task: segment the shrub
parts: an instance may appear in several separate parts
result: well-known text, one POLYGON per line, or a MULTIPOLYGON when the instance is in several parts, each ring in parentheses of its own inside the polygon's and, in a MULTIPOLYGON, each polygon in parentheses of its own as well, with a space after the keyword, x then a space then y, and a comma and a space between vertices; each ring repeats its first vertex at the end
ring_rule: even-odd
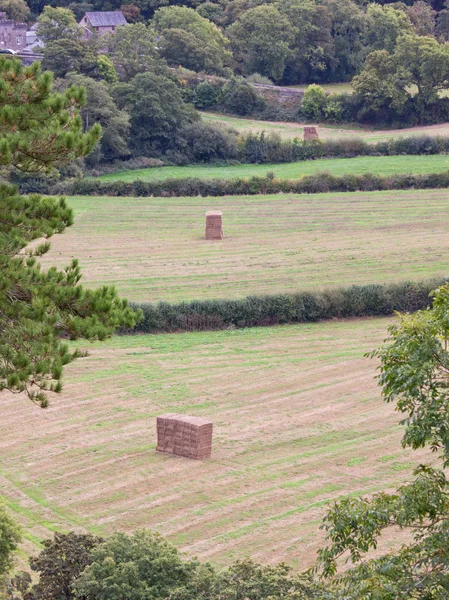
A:
POLYGON ((142 310, 143 318, 133 330, 123 331, 121 333, 150 333, 184 331, 197 331, 207 329, 222 329, 230 327, 251 327, 274 324, 311 322, 323 319, 390 315, 395 311, 409 312, 424 308, 430 304, 429 293, 444 282, 438 280, 379 285, 353 285, 346 288, 327 290, 320 292, 301 292, 294 294, 283 294, 268 296, 249 296, 241 300, 211 300, 184 302, 173 304, 162 302, 158 304, 140 303, 132 306, 142 310))
POLYGON ((300 322, 312 322, 324 319, 369 316, 383 316, 390 315, 395 311, 410 312, 425 308, 430 304, 429 293, 447 280, 430 280, 428 281, 378 285, 354 285, 344 288, 327 290, 320 292, 299 292, 295 294, 285 294, 261 296, 252 296, 239 300, 211 300, 184 302, 177 304, 162 302, 155 304, 146 303, 132 304, 133 308, 140 308, 143 313, 143 319, 132 329, 121 333, 149 333, 219 329, 234 327, 247 327, 300 322))
POLYGON ((246 77, 246 81, 250 83, 266 85, 274 85, 272 80, 266 76, 262 75, 259 73, 254 73, 246 77))
POLYGON ((301 113, 308 119, 316 121, 321 121, 325 116, 325 110, 327 103, 327 97, 323 87, 313 84, 307 87, 304 94, 301 105, 301 113))
POLYGON ((236 80, 232 80, 224 87, 223 94, 222 105, 227 112, 244 116, 251 114, 257 108, 262 108, 264 104, 264 101, 249 84, 243 81, 236 80))
POLYGON ((186 150, 190 158, 190 162, 209 162, 227 159, 235 159, 238 157, 237 134, 231 130, 227 130, 217 125, 212 125, 202 122, 197 122, 185 128, 181 134, 186 143, 186 150))
POLYGON ((202 81, 196 86, 192 101, 195 107, 199 109, 203 109, 210 108, 214 106, 219 103, 221 96, 223 87, 219 84, 214 84, 208 81, 202 81))

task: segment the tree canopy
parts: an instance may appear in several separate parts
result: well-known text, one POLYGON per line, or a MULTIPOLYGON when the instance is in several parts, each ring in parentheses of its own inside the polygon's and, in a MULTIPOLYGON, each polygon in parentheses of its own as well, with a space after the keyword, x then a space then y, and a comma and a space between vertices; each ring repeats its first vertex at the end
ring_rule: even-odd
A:
MULTIPOLYGON (((335 596, 349 599, 376 598, 383 600, 402 598, 414 598, 423 600, 448 598, 449 590, 449 482, 444 471, 422 463, 414 471, 415 479, 410 483, 402 486, 394 493, 379 493, 370 498, 348 498, 334 504, 326 517, 323 526, 331 543, 320 551, 320 560, 324 576, 334 577, 338 591, 335 596), (386 552, 370 561, 368 552, 377 548, 382 532, 394 526, 409 532, 409 541, 404 543, 397 552, 386 552), (356 567, 342 573, 335 580, 340 558, 346 555, 356 567)), ((379 383, 385 400, 395 404, 396 410, 404 415, 402 423, 404 427, 403 446, 416 449, 428 446, 442 459, 443 467, 449 466, 449 285, 445 285, 433 292, 433 307, 413 314, 402 314, 398 323, 389 328, 390 336, 383 345, 368 356, 380 359, 379 383)))
MULTIPOLYGON (((18 195, 15 186, 1 184, 0 192, 0 391, 5 390, 15 393, 24 393, 41 407, 48 405, 47 391, 61 392, 62 367, 82 354, 77 350, 70 350, 64 340, 82 337, 90 339, 103 339, 121 325, 132 325, 137 318, 125 301, 118 298, 113 288, 104 287, 97 290, 86 290, 79 285, 81 274, 76 259, 63 271, 52 268, 45 272, 41 270, 37 258, 49 250, 48 240, 29 248, 30 242, 60 233, 73 222, 73 214, 63 198, 57 199, 18 195)), ((84 90, 72 86, 63 94, 52 93, 52 79, 50 73, 41 73, 39 65, 35 63, 30 67, 23 67, 18 60, 0 57, 0 102, 1 156, 2 162, 27 171, 49 170, 91 152, 100 137, 101 129, 97 123, 85 133, 79 112, 84 102, 84 90)))

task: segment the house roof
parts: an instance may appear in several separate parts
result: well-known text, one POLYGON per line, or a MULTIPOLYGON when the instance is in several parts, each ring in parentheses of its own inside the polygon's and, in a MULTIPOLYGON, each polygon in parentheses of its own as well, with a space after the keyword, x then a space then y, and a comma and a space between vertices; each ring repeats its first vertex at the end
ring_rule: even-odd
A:
POLYGON ((106 27, 123 25, 127 25, 127 22, 121 11, 100 11, 96 12, 85 12, 86 16, 91 26, 98 27, 106 27))

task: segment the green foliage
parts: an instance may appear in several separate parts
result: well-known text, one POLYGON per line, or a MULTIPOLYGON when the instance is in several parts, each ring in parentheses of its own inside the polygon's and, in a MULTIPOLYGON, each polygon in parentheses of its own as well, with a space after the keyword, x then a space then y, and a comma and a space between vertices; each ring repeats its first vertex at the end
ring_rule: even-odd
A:
POLYGON ((222 86, 214 84, 208 81, 202 81, 196 86, 193 99, 193 103, 196 108, 201 109, 206 109, 211 107, 219 103, 221 97, 222 91, 222 86))
MULTIPOLYGON (((95 291, 85 290, 79 285, 80 271, 76 259, 62 272, 53 268, 46 272, 41 271, 36 258, 49 250, 48 241, 21 253, 30 242, 39 238, 48 238, 63 231, 74 219, 63 198, 58 200, 36 196, 19 196, 14 186, 1 184, 0 191, 0 391, 6 389, 14 393, 26 393, 30 399, 44 408, 48 402, 46 391, 61 392, 62 367, 81 355, 78 351, 71 352, 62 339, 84 337, 90 339, 102 339, 113 332, 118 326, 135 323, 136 316, 124 301, 118 299, 114 289, 105 287, 95 291)), ((41 74, 39 64, 24 68, 19 61, 0 58, 0 123, 2 138, 2 160, 24 170, 35 172, 51 170, 54 164, 63 164, 90 152, 98 140, 102 128, 97 124, 84 134, 78 112, 84 101, 84 91, 73 86, 63 94, 52 94, 52 81, 49 73, 41 74)))
POLYGON ((47 391, 61 392, 62 367, 81 355, 79 351, 71 351, 61 338, 76 339, 80 337, 91 339, 103 339, 121 325, 135 323, 135 314, 127 306, 126 302, 118 299, 114 289, 105 287, 94 291, 84 289, 78 285, 81 275, 76 259, 63 272, 52 268, 46 272, 41 271, 36 258, 49 250, 49 243, 45 242, 33 250, 19 256, 18 252, 33 240, 62 232, 73 220, 72 212, 63 199, 58 200, 36 196, 18 196, 14 187, 3 184, 0 188, 0 213, 2 217, 0 224, 0 357, 0 391, 6 389, 14 393, 25 392, 29 398, 44 408, 48 402, 47 391))
POLYGON ((275 81, 279 81, 283 75, 287 60, 291 55, 290 45, 294 38, 294 31, 287 17, 280 13, 274 5, 266 4, 249 10, 242 14, 240 18, 227 30, 235 56, 243 65, 246 72, 250 74, 256 72, 266 76, 275 81))
POLYGON ((101 78, 105 81, 110 84, 116 83, 118 81, 118 77, 117 72, 112 61, 108 56, 104 54, 100 54, 97 59, 98 67, 98 71, 101 78))
POLYGON ((141 529, 130 536, 122 533, 115 534, 93 549, 91 555, 92 562, 76 580, 74 586, 76 598, 95 598, 95 600, 140 600, 144 598, 159 599, 173 598, 189 600, 195 599, 195 572, 200 564, 194 560, 183 560, 175 547, 170 544, 157 534, 141 529))
POLYGON ((62 40, 80 40, 82 32, 78 25, 74 15, 72 11, 66 8, 59 7, 45 6, 43 11, 38 20, 38 26, 36 32, 39 39, 45 44, 62 40))
POLYGON ((90 165, 100 160, 109 161, 126 157, 131 154, 128 145, 130 124, 128 112, 118 109, 110 94, 109 87, 105 82, 100 82, 88 77, 72 74, 67 77, 66 81, 69 86, 81 87, 85 89, 87 100, 80 113, 86 129, 92 123, 99 123, 102 128, 102 138, 94 153, 87 158, 87 163, 90 165))
POLYGON ((414 315, 401 315, 399 324, 389 328, 390 342, 372 354, 381 359, 381 372, 379 381, 384 398, 389 402, 395 402, 397 410, 407 415, 407 419, 402 423, 406 426, 402 445, 415 449, 430 445, 434 451, 439 451, 443 454, 445 467, 449 464, 449 429, 447 425, 449 420, 446 373, 449 363, 448 341, 449 337, 449 286, 442 286, 433 293, 433 309, 419 312, 414 315))
POLYGON ((256 108, 261 106, 263 102, 254 89, 250 85, 243 81, 237 80, 232 80, 223 88, 223 92, 221 102, 225 110, 231 113, 241 115, 243 116, 251 114, 256 108))
POLYGON ((429 292, 435 285, 436 281, 380 285, 350 286, 346 288, 332 289, 314 293, 304 292, 299 293, 256 297, 251 296, 241 300, 211 300, 184 302, 177 304, 162 302, 157 304, 141 303, 132 305, 143 311, 143 320, 132 330, 126 330, 130 333, 147 333, 217 329, 224 329, 230 327, 248 327, 300 322, 312 322, 325 319, 370 316, 392 315, 394 311, 414 311, 429 305, 429 292))
POLYGON ((67 534, 55 533, 53 538, 43 541, 44 548, 38 556, 30 559, 31 570, 38 573, 38 581, 33 586, 31 578, 26 572, 20 572, 11 580, 11 587, 20 593, 23 598, 29 600, 42 600, 46 599, 73 600, 75 596, 72 587, 78 577, 91 562, 91 550, 103 542, 103 539, 89 534, 79 534, 72 531, 67 534))
POLYGON ((180 146, 184 142, 186 146, 185 149, 189 162, 210 162, 229 159, 236 159, 238 155, 237 138, 235 134, 231 133, 218 126, 209 125, 202 122, 196 122, 184 128, 181 134, 180 146))
POLYGON ((184 103, 181 91, 174 81, 166 76, 148 72, 137 75, 128 83, 120 83, 113 87, 112 94, 119 108, 129 110, 131 129, 131 143, 136 153, 146 156, 153 156, 158 153, 165 153, 171 149, 176 148, 179 134, 184 127, 198 120, 199 116, 193 107, 184 103))
POLYGON ((323 88, 314 84, 307 87, 301 105, 301 111, 307 119, 318 121, 322 121, 325 116, 325 111, 327 103, 327 97, 323 88))
MULTIPOLYGON (((449 483, 444 472, 421 464, 414 470, 415 479, 392 494, 381 493, 369 498, 349 498, 334 504, 324 520, 324 526, 330 544, 320 551, 320 563, 324 577, 333 577, 338 585, 338 596, 350 599, 367 598, 413 598, 424 600, 447 598, 449 593, 449 548, 447 542, 449 531, 449 483), (377 547, 380 535, 391 526, 409 531, 410 538, 398 551, 385 553, 370 561, 368 553, 377 547), (356 566, 335 578, 340 558, 345 556, 356 566)), ((428 446, 442 458, 445 468, 449 463, 449 419, 447 391, 448 387, 449 286, 446 282, 432 293, 433 306, 412 314, 399 314, 399 323, 390 327, 388 340, 379 348, 368 355, 380 359, 379 383, 385 400, 394 403, 396 410, 407 416, 402 422, 405 428, 402 445, 416 449, 428 446)))
POLYGON ((336 6, 328 7, 312 0, 279 0, 279 10, 283 16, 288 21, 293 40, 289 42, 290 55, 287 61, 284 76, 285 81, 293 83, 322 80, 330 77, 335 63, 334 53, 335 55, 334 45, 339 36, 337 28, 335 32, 335 41, 332 37, 332 12, 336 6))
POLYGON ((128 81, 137 75, 147 72, 152 72, 158 74, 166 73, 167 66, 164 60, 159 56, 154 31, 141 23, 136 23, 122 27, 118 27, 115 33, 105 37, 104 41, 107 45, 109 51, 109 55, 117 69, 125 81, 128 81))
POLYGON ((68 39, 62 38, 62 39, 49 42, 44 49, 44 55, 42 63, 43 68, 52 72, 55 77, 65 77, 69 72, 82 73, 91 76, 99 76, 99 66, 95 48, 91 44, 78 39, 68 39))
POLYGON ((178 6, 162 7, 155 13, 152 25, 160 36, 159 45, 162 56, 166 59, 169 65, 176 66, 180 65, 186 68, 196 71, 204 71, 212 73, 221 73, 231 57, 228 47, 229 43, 227 39, 216 26, 191 8, 178 6))
POLYGON ((13 20, 17 22, 23 22, 27 21, 30 15, 30 10, 27 4, 24 0, 0 0, 0 11, 5 12, 7 18, 13 20))
POLYGON ((0 594, 2 590, 3 578, 9 572, 13 565, 13 556, 21 540, 21 529, 11 516, 0 499, 0 594))
POLYGON ((5 164, 12 164, 18 169, 30 172, 49 171, 55 166, 74 160, 77 156, 84 156, 90 153, 99 139, 101 129, 99 125, 95 125, 87 132, 83 134, 79 111, 85 100, 84 90, 71 87, 63 94, 52 93, 52 77, 50 73, 42 73, 38 62, 29 67, 23 67, 19 60, 0 56, 0 163, 5 164))
POLYGON ((384 49, 368 55, 363 72, 353 80, 353 87, 360 106, 359 117, 373 119, 382 118, 386 121, 401 117, 410 120, 410 115, 415 116, 417 122, 430 121, 436 106, 445 107, 444 100, 439 98, 439 93, 449 87, 449 43, 440 43, 432 37, 422 37, 409 33, 398 38, 394 51, 391 55, 384 49))
POLYGON ((367 53, 377 50, 384 50, 388 52, 393 52, 396 46, 397 41, 400 36, 407 33, 412 33, 413 29, 412 23, 407 15, 399 6, 391 5, 380 6, 379 4, 373 3, 368 6, 367 14, 368 20, 368 27, 366 31, 365 45, 367 53))

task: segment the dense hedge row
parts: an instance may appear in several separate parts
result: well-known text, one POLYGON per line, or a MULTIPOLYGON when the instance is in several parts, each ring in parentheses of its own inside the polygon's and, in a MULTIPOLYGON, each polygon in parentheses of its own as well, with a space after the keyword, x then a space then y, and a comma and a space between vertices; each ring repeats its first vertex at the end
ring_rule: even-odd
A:
POLYGON ((278 163, 327 158, 344 158, 360 156, 426 155, 432 155, 449 153, 449 137, 435 137, 423 135, 419 136, 393 139, 371 143, 359 138, 341 138, 333 140, 304 141, 297 138, 292 140, 281 139, 279 135, 260 133, 250 133, 239 137, 237 152, 239 160, 246 163, 278 163))
POLYGON ((230 180, 218 179, 204 180, 195 178, 169 179, 162 181, 147 181, 137 180, 130 182, 105 182, 89 179, 78 180, 73 183, 58 187, 54 192, 76 195, 138 196, 171 197, 245 195, 288 193, 304 194, 309 193, 344 192, 387 190, 423 189, 449 187, 449 170, 441 173, 418 175, 409 174, 386 176, 372 174, 335 176, 328 173, 319 173, 296 180, 282 180, 269 176, 263 177, 241 178, 230 180))
POLYGON ((222 329, 237 327, 248 327, 300 322, 312 322, 325 319, 390 315, 395 311, 410 312, 425 308, 430 304, 429 292, 445 282, 445 280, 430 280, 422 282, 378 285, 354 285, 350 287, 319 292, 306 292, 267 296, 251 296, 238 300, 210 300, 186 302, 175 304, 164 302, 153 304, 148 303, 132 304, 133 308, 141 308, 144 317, 135 328, 121 333, 149 333, 222 329))

